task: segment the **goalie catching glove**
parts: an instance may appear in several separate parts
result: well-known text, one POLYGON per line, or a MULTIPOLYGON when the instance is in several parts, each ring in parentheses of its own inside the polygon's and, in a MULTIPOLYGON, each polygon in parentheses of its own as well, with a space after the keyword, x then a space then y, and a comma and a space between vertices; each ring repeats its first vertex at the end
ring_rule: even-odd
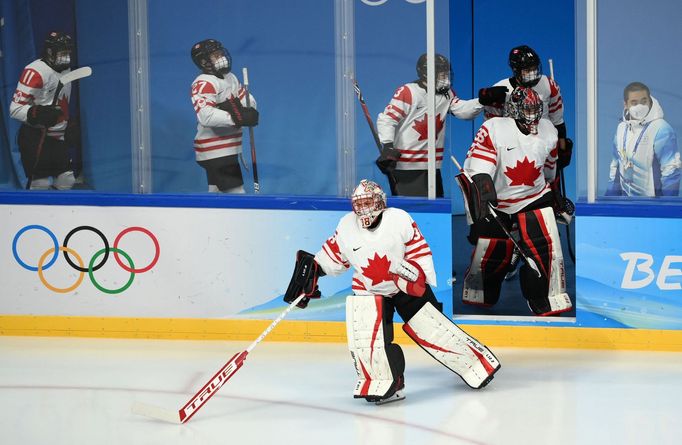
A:
POLYGON ((292 304, 302 293, 306 295, 296 306, 300 308, 306 308, 310 300, 320 298, 321 294, 317 285, 317 278, 326 275, 315 260, 313 255, 300 249, 297 253, 297 257, 294 271, 291 279, 283 299, 287 303, 292 304))
POLYGON ((456 178, 461 187, 466 200, 470 216, 474 223, 479 222, 487 218, 490 214, 489 204, 496 208, 497 205, 497 196, 494 184, 490 175, 483 173, 476 174, 472 178, 472 183, 467 180, 462 172, 456 178))
POLYGON ((218 104, 218 108, 229 113, 236 127, 250 127, 257 126, 259 121, 259 113, 255 108, 249 107, 244 107, 238 97, 233 96, 224 102, 218 104))
POLYGON ((404 259, 393 267, 393 263, 389 271, 392 275, 392 278, 397 287, 403 292, 411 296, 420 297, 424 295, 426 288, 426 277, 424 271, 418 263, 412 260, 404 259))

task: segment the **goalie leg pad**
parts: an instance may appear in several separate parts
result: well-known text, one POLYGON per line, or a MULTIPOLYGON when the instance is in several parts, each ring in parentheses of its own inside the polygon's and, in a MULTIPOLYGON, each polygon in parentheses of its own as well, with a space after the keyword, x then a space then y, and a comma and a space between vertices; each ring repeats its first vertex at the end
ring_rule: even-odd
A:
POLYGON ((346 303, 346 315, 348 346, 353 359, 358 379, 354 391, 354 398, 365 398, 369 401, 377 401, 390 397, 404 386, 403 376, 405 365, 404 355, 400 346, 393 344, 392 317, 385 317, 384 297, 380 296, 363 295, 361 296, 348 296, 346 303))
POLYGON ((540 278, 525 264, 521 267, 520 276, 521 288, 524 296, 528 301, 529 306, 534 313, 541 316, 555 315, 572 309, 572 304, 570 298, 566 292, 566 287, 564 263, 560 240, 553 210, 549 206, 531 211, 519 213, 518 217, 521 240, 528 254, 532 256, 542 273, 540 278))
POLYGON ((467 385, 475 389, 479 389, 487 385, 501 366, 498 360, 489 349, 472 337, 467 334, 433 306, 431 303, 427 303, 402 327, 407 335, 435 359, 461 377, 467 385))
POLYGON ((468 304, 490 307, 498 302, 502 283, 510 265, 513 251, 513 243, 508 239, 479 237, 474 250, 470 266, 465 275, 463 290, 463 303, 468 304))

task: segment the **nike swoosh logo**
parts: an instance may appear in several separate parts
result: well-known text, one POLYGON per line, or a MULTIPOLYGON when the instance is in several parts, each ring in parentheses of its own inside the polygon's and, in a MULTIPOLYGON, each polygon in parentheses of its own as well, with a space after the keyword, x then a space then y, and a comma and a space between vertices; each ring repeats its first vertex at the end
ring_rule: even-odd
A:
POLYGON ((351 249, 354 251, 356 251, 362 248, 362 246, 359 247, 351 249))
POLYGON ((510 151, 516 148, 517 147, 510 147, 512 148, 508 148, 505 150, 510 151))

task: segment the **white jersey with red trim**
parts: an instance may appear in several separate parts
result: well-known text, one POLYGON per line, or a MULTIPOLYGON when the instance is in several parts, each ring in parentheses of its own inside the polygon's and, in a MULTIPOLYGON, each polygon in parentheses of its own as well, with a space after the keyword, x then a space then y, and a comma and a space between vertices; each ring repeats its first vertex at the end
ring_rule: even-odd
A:
POLYGON ((518 128, 513 118, 497 117, 484 122, 474 139, 464 163, 464 169, 472 176, 479 173, 487 173, 492 177, 496 191, 499 210, 512 215, 550 191, 549 183, 555 179, 556 168, 558 132, 548 119, 540 119, 537 134, 523 134, 518 128))
MULTIPOLYGON (((399 170, 424 170, 428 169, 427 91, 416 83, 409 83, 398 88, 384 111, 377 116, 377 132, 382 143, 393 143, 395 149, 400 150, 400 158, 395 167, 399 170)), ((443 160, 446 118, 448 112, 461 119, 473 119, 484 110, 477 99, 465 100, 459 99, 454 91, 450 90, 449 95, 435 94, 436 128, 436 167, 440 168, 443 160)))
MULTIPOLYGON (((542 75, 539 81, 533 88, 539 96, 543 103, 543 118, 549 119, 555 127, 564 123, 563 114, 563 102, 559 86, 556 82, 545 75, 542 75)), ((498 116, 506 116, 504 107, 485 106, 485 118, 487 119, 498 116)), ((506 78, 496 83, 494 86, 506 86, 508 89, 506 97, 507 103, 510 99, 514 86, 518 86, 515 81, 511 82, 513 78, 506 78)))
POLYGON ((387 208, 382 215, 382 221, 375 229, 369 230, 361 227, 355 214, 351 212, 342 217, 333 236, 326 241, 320 251, 315 255, 315 259, 325 273, 332 276, 339 275, 352 267, 354 271, 352 289, 356 295, 378 295, 391 296, 399 292, 389 271, 391 264, 400 263, 404 258, 417 262, 425 273, 427 283, 436 286, 436 277, 431 250, 416 224, 407 212, 396 208, 387 208))
MULTIPOLYGON (((34 105, 52 105, 58 84, 60 76, 71 71, 67 69, 59 73, 54 70, 41 59, 37 59, 25 67, 19 79, 9 110, 11 117, 27 124, 28 110, 34 105)), ((47 130, 47 135, 57 139, 63 139, 69 116, 69 103, 72 85, 68 83, 61 88, 57 102, 62 110, 63 119, 47 130)))
MULTIPOLYGON (((234 96, 239 97, 241 103, 246 107, 246 91, 234 74, 229 73, 223 78, 208 74, 201 74, 193 81, 191 91, 191 98, 197 117, 197 131, 194 142, 194 148, 197 161, 202 161, 242 153, 242 127, 237 127, 229 113, 218 108, 219 104, 234 96)), ((256 100, 250 95, 251 106, 256 108, 256 100)))

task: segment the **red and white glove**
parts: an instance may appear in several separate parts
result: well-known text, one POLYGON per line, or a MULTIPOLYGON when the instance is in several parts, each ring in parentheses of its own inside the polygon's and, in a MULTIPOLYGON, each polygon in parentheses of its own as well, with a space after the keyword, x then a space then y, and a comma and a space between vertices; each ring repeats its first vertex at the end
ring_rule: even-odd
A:
POLYGON ((424 295, 426 288, 426 277, 420 265, 416 261, 404 259, 402 261, 391 267, 392 278, 397 287, 403 292, 414 297, 420 297, 424 295))

